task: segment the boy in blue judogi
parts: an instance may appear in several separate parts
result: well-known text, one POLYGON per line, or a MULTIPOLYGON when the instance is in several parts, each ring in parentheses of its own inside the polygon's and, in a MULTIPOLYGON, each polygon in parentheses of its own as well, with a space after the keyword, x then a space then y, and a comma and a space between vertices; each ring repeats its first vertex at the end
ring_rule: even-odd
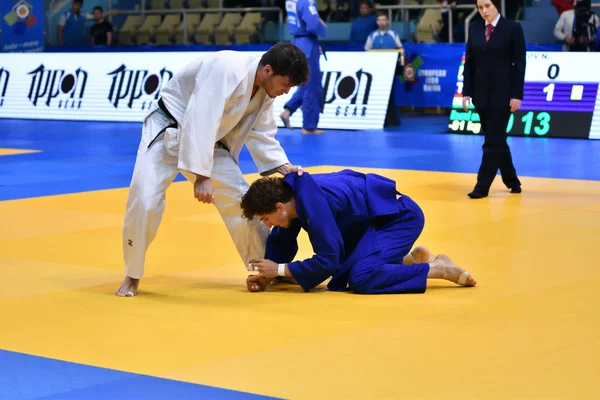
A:
POLYGON ((240 203, 245 218, 258 218, 269 228, 273 227, 267 241, 265 260, 251 260, 249 268, 260 273, 248 277, 247 284, 250 291, 261 291, 277 276, 291 277, 307 292, 329 278, 328 290, 340 291, 350 289, 357 293, 370 294, 395 293, 425 293, 427 279, 446 279, 464 286, 473 286, 477 283, 468 273, 456 265, 445 255, 433 256, 426 248, 419 246, 410 251, 424 228, 424 216, 419 206, 407 196, 397 192, 395 182, 379 175, 344 170, 336 173, 311 175, 305 172, 300 176, 291 173, 282 178, 262 178, 253 183, 240 203), (301 228, 306 230, 315 253, 314 257, 301 261, 293 261, 298 250, 297 237, 301 228))

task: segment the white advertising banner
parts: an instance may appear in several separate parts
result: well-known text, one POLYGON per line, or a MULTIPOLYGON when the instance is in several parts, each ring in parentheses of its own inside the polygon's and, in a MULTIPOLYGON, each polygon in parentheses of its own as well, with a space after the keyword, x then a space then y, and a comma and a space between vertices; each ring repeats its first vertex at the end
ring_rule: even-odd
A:
MULTIPOLYGON (((210 53, 202 52, 161 52, 127 53, 116 52, 112 53, 46 53, 28 54, 24 53, 4 54, 0 57, 0 118, 107 121, 141 121, 146 112, 160 98, 160 90, 172 76, 192 61, 210 53)), ((318 127, 328 129, 374 129, 383 128, 398 54, 393 53, 327 52, 327 61, 322 57, 324 107, 318 127)), ((274 110, 277 123, 281 125, 279 115, 285 103, 293 95, 294 89, 289 94, 276 98, 274 110)), ((302 115, 299 109, 291 119, 293 127, 302 127, 302 115)))

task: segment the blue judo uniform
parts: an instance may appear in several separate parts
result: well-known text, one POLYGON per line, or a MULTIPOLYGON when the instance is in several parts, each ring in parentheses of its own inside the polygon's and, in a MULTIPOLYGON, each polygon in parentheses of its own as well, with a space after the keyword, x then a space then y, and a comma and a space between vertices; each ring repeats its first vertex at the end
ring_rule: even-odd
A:
POLYGON ((403 257, 409 253, 424 228, 424 215, 419 206, 408 197, 397 192, 395 182, 376 174, 364 174, 349 170, 328 174, 289 174, 283 179, 291 186, 295 199, 298 218, 294 218, 288 228, 274 227, 268 237, 265 258, 278 263, 288 263, 289 271, 306 292, 332 276, 327 288, 336 291, 350 289, 357 293, 368 294, 399 293, 423 293, 426 289, 426 280, 430 268, 428 263, 407 265, 402 264, 403 257), (302 261, 293 261, 298 251, 297 236, 303 228, 308 234, 315 256, 302 261))
POLYGON ((317 128, 323 101, 323 94, 322 79, 320 67, 320 48, 318 40, 319 36, 324 37, 326 33, 325 27, 320 21, 319 15, 314 0, 287 0, 286 5, 289 31, 293 38, 292 43, 300 48, 306 56, 310 71, 309 81, 298 88, 292 97, 284 106, 293 114, 298 108, 302 106, 303 120, 303 128, 313 130, 317 128))

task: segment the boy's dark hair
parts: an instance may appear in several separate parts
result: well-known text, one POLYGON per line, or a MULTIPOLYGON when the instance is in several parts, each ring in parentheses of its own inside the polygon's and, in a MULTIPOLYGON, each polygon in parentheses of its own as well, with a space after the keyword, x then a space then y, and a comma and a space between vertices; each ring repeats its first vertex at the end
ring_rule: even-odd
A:
POLYGON ((268 50, 262 57, 260 63, 261 66, 271 65, 274 75, 287 76, 296 87, 307 82, 310 72, 305 54, 300 48, 291 43, 277 43, 268 50))
POLYGON ((251 221, 255 215, 264 215, 269 214, 275 211, 277 202, 286 203, 292 200, 293 192, 289 184, 285 182, 282 177, 265 177, 253 182, 247 192, 242 198, 241 202, 242 216, 251 221))
POLYGON ((377 17, 384 16, 388 19, 389 19, 389 16, 387 11, 378 11, 377 16, 377 17))
POLYGON ((83 5, 83 0, 73 0, 73 3, 77 3, 81 5, 82 7, 83 5))
POLYGON ((103 12, 103 8, 99 6, 95 6, 93 10, 94 11, 99 10, 102 14, 103 12))

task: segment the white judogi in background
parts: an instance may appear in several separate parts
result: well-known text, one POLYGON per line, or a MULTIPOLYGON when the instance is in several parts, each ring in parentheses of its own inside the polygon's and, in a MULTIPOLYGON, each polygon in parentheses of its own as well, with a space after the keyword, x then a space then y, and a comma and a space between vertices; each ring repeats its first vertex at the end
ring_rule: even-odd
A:
POLYGON ((253 85, 261 57, 233 51, 221 51, 193 62, 172 78, 162 90, 161 95, 166 107, 179 126, 164 129, 175 122, 156 106, 144 118, 142 135, 130 188, 123 230, 123 244, 126 275, 137 280, 143 276, 146 250, 156 235, 165 209, 165 192, 180 171, 190 182, 195 183, 195 174, 211 177, 215 198, 215 204, 245 265, 252 259, 264 257, 267 229, 259 220, 249 221, 242 218, 240 207, 241 197, 249 187, 238 166, 238 159, 242 146, 246 145, 261 174, 272 170, 289 162, 283 149, 274 137, 277 131, 272 108, 273 101, 261 87, 252 98, 253 85))

